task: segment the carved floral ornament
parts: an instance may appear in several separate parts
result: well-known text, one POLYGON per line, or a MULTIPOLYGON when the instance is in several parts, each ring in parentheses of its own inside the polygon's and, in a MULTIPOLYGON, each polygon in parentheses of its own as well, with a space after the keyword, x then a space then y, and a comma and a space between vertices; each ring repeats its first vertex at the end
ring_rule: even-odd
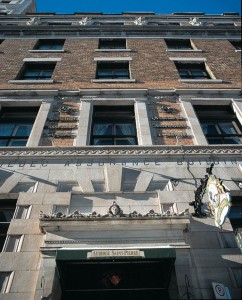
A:
POLYGON ((202 21, 201 23, 198 18, 194 17, 196 18, 191 18, 189 22, 190 25, 194 26, 198 26, 202 25, 202 21))
POLYGON ((185 209, 185 210, 179 213, 174 213, 169 210, 168 210, 162 214, 157 213, 153 210, 150 210, 148 213, 144 214, 139 213, 136 211, 131 212, 133 213, 128 214, 124 214, 122 210, 118 204, 114 201, 112 205, 108 208, 107 214, 103 215, 99 214, 95 211, 94 211, 90 214, 83 214, 79 211, 77 211, 77 210, 70 214, 64 214, 61 212, 57 212, 53 214, 49 215, 43 213, 43 211, 40 211, 40 219, 46 219, 50 220, 50 219, 54 220, 57 219, 70 220, 68 219, 75 220, 86 219, 107 218, 151 218, 172 217, 182 217, 189 216, 189 209, 185 209))
POLYGON ((92 19, 89 17, 84 17, 78 22, 80 26, 82 26, 91 25, 92 23, 92 19))

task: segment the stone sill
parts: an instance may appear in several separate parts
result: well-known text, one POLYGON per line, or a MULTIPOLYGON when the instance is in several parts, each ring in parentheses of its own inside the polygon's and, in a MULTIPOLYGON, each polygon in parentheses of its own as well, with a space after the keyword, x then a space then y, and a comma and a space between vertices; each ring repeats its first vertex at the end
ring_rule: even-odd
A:
POLYGON ((15 84, 50 84, 55 82, 52 80, 9 80, 8 83, 15 84))
POLYGON ((197 49, 192 49, 188 50, 184 49, 166 49, 166 52, 189 52, 193 53, 196 52, 194 53, 199 52, 203 52, 203 50, 197 49))
POLYGON ((236 49, 235 52, 241 52, 242 50, 236 49))
POLYGON ((204 80, 200 79, 179 79, 179 82, 188 83, 207 83, 205 84, 210 83, 222 83, 224 82, 220 79, 202 79, 204 80))
POLYGON ((95 49, 95 52, 130 52, 133 50, 129 49, 95 49))
POLYGON ((63 50, 28 50, 28 52, 33 53, 63 53, 67 51, 63 50))
POLYGON ((132 83, 136 82, 136 79, 92 79, 91 82, 96 83, 132 83))

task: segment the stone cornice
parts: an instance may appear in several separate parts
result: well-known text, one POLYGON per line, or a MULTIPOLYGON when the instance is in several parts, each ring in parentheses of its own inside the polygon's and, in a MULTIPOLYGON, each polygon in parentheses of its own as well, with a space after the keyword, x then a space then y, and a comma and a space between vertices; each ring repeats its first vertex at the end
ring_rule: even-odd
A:
POLYGON ((235 156, 242 155, 242 145, 236 145, 230 146, 224 145, 216 146, 213 145, 209 146, 133 146, 131 147, 127 146, 95 147, 97 146, 75 147, 56 148, 54 147, 31 147, 19 148, 13 147, 0 147, 0 155, 2 159, 11 158, 21 158, 28 159, 26 158, 55 159, 68 158, 72 159, 89 158, 93 159, 122 157, 129 158, 139 158, 144 157, 148 158, 167 157, 196 156, 235 156))

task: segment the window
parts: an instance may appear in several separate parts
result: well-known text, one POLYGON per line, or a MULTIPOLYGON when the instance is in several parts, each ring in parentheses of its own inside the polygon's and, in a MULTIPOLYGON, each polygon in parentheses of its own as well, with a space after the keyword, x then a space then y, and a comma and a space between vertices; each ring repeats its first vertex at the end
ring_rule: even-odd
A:
POLYGON ((10 289, 10 287, 12 276, 13 273, 11 272, 0 272, 0 292, 1 294, 8 293, 10 289))
POLYGON ((17 79, 20 80, 47 80, 51 79, 56 63, 50 62, 52 63, 48 63, 28 62, 29 63, 25 63, 23 69, 17 79))
POLYGON ((168 49, 185 50, 193 50, 193 48, 191 44, 191 41, 188 39, 180 40, 166 39, 165 41, 167 45, 168 49))
POLYGON ((240 124, 237 119, 235 114, 230 106, 193 106, 196 112, 202 128, 203 132, 205 135, 209 144, 242 144, 242 129, 240 124))
POLYGON ((93 188, 95 192, 104 192, 106 191, 105 182, 104 180, 92 180, 92 182, 93 188))
POLYGON ((0 251, 2 250, 6 237, 9 226, 12 218, 13 218, 15 210, 16 204, 16 200, 11 199, 8 199, 4 200, 0 200, 0 251))
POLYGON ((94 106, 91 142, 92 145, 136 145, 137 143, 136 130, 135 125, 134 108, 131 106, 94 106))
POLYGON ((39 108, 33 107, 3 107, 0 112, 0 146, 24 146, 27 144, 28 138, 31 132, 33 124, 39 108))
POLYGON ((126 49, 126 40, 124 39, 99 39, 99 49, 126 49))
POLYGON ((219 234, 221 238, 222 244, 224 248, 234 248, 238 247, 236 243, 236 241, 234 237, 233 233, 229 232, 220 232, 219 234))
POLYGON ((233 196, 232 199, 232 203, 228 216, 227 216, 229 219, 235 233, 238 229, 242 228, 242 196, 233 196))
POLYGON ((65 40, 63 40, 53 39, 49 40, 42 39, 38 41, 34 48, 34 50, 62 50, 65 40))
POLYGON ((16 213, 14 214, 14 218, 17 219, 28 219, 30 215, 31 210, 31 206, 29 205, 27 206, 17 206, 16 209, 16 213))
POLYGON ((55 205, 53 208, 52 214, 53 212, 53 214, 56 213, 68 214, 69 206, 65 205, 55 205))
POLYGON ((3 251, 8 252, 19 252, 22 244, 23 236, 21 235, 11 235, 7 237, 5 246, 3 250, 3 251))
POLYGON ((0 39, 0 46, 4 40, 0 39))
POLYGON ((36 183, 37 182, 20 182, 9 192, 13 193, 28 192, 33 192, 35 191, 36 183))
POLYGON ((230 42, 236 50, 241 50, 241 41, 230 41, 230 42))
POLYGON ((147 189, 147 191, 166 190, 172 190, 171 183, 166 180, 152 180, 149 185, 147 189))
POLYGON ((129 62, 106 62, 108 61, 103 62, 99 61, 98 63, 97 61, 97 67, 96 78, 99 79, 130 79, 129 64, 129 62))
POLYGON ((79 187, 79 185, 77 181, 70 181, 66 182, 59 182, 58 184, 57 191, 60 192, 69 192, 73 191, 74 186, 75 187, 79 187))
POLYGON ((185 62, 175 62, 175 64, 181 78, 182 79, 211 79, 211 78, 206 69, 204 62, 191 63, 189 62, 183 63, 185 62))

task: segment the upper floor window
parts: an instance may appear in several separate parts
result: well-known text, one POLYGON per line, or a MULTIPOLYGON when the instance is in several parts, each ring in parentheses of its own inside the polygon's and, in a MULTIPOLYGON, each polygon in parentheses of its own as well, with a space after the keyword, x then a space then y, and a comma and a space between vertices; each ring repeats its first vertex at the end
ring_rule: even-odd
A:
POLYGON ((193 50, 193 48, 190 40, 188 39, 179 40, 173 39, 166 39, 165 41, 167 45, 168 49, 183 50, 193 50))
POLYGON ((98 61, 97 64, 96 78, 99 79, 130 79, 129 64, 129 62, 116 62, 102 61, 98 61))
POLYGON ((242 144, 242 128, 235 114, 230 106, 194 106, 196 112, 202 128, 205 135, 209 144, 242 144))
POLYGON ((94 106, 93 115, 92 131, 91 142, 92 145, 137 145, 137 140, 135 122, 134 110, 133 106, 94 106))
POLYGON ((3 107, 0 112, 0 146, 24 146, 27 144, 28 138, 32 129, 33 124, 39 108, 34 107, 28 108, 30 107, 3 107))
POLYGON ((34 50, 62 50, 65 40, 53 39, 40 39, 37 43, 34 48, 34 50))
POLYGON ((126 49, 126 40, 124 39, 99 39, 99 49, 126 49))
POLYGON ((0 200, 0 251, 2 250, 7 234, 8 229, 12 218, 13 218, 16 206, 16 200, 10 199, 2 200, 0 200))
POLYGON ((197 63, 191 62, 182 62, 177 61, 175 64, 181 78, 182 79, 211 79, 211 78, 208 72, 204 63, 205 62, 195 62, 197 63))
POLYGON ((230 41, 230 42, 234 47, 236 50, 241 50, 241 40, 239 41, 230 41))
POLYGON ((47 63, 30 62, 26 62, 24 65, 24 66, 17 79, 20 80, 46 80, 51 79, 56 63, 55 62, 47 63))

